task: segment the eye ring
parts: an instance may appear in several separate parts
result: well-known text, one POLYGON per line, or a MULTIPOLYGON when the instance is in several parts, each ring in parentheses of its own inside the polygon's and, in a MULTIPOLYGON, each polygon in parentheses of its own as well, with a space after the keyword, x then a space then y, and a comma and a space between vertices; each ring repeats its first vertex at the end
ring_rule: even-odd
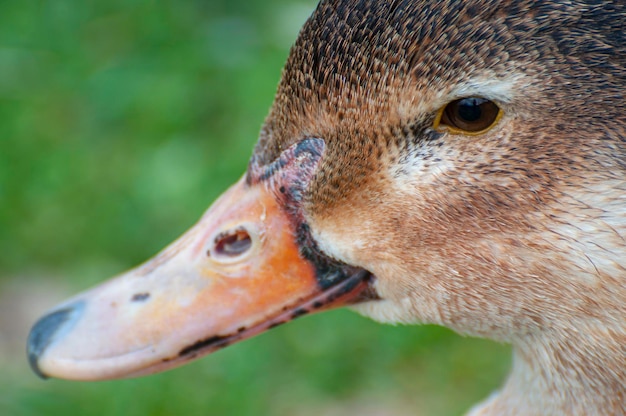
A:
POLYGON ((433 128, 440 131, 445 131, 452 134, 479 135, 483 134, 495 126, 503 116, 503 110, 494 102, 482 97, 473 96, 459 99, 450 102, 438 111, 433 124, 433 128))

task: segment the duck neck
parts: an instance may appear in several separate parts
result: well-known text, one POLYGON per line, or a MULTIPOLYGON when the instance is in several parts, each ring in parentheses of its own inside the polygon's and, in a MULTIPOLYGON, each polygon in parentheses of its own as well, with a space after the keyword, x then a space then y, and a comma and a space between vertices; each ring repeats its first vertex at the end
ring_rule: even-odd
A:
POLYGON ((561 331, 556 334, 543 334, 539 336, 528 336, 521 342, 515 343, 512 372, 501 390, 471 410, 468 416, 523 415, 622 415, 626 413, 626 335, 622 329, 613 330, 609 327, 601 326, 593 332, 578 330, 561 331))

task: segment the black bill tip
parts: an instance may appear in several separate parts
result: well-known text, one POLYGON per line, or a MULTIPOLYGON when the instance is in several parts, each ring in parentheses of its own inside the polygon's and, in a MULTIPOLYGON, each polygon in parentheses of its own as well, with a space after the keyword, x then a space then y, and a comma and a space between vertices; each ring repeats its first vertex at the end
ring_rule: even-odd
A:
POLYGON ((83 307, 83 302, 78 302, 50 313, 36 322, 29 334, 27 344, 27 353, 29 362, 32 369, 37 375, 43 379, 49 378, 41 370, 38 363, 39 359, 50 345, 58 336, 64 330, 68 329, 71 323, 75 322, 82 313, 83 307))

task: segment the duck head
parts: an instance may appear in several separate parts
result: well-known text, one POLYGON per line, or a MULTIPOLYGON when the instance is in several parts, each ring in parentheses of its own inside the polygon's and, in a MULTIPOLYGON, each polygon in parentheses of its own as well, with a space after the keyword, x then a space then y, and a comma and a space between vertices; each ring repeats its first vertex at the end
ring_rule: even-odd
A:
MULTIPOLYGON (((152 261, 60 305, 36 324, 29 338, 29 357, 35 371, 45 376, 87 380, 133 376, 170 368, 309 312, 349 304, 362 313, 384 322, 442 324, 462 333, 513 343, 526 364, 544 358, 543 375, 571 365, 584 388, 584 378, 594 374, 583 362, 585 354, 557 357, 558 352, 600 347, 599 362, 608 365, 623 348, 625 336, 626 205, 625 78, 624 4, 618 3, 589 7, 582 2, 412 1, 323 0, 301 32, 288 58, 273 106, 262 130, 246 174, 209 209, 200 222, 152 261)), ((623 363, 614 374, 625 375, 623 363)))

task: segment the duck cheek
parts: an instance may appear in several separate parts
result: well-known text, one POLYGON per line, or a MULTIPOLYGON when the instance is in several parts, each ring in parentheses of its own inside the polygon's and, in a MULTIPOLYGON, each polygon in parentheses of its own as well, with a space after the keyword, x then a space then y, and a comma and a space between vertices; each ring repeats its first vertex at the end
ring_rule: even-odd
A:
POLYGON ((293 222, 263 184, 249 185, 243 179, 221 197, 196 225, 161 253, 145 264, 80 295, 59 306, 36 323, 30 334, 28 348, 30 363, 39 375, 71 379, 94 380, 134 376, 164 370, 258 333, 302 313, 295 313, 322 293, 315 266, 300 255, 293 222))

